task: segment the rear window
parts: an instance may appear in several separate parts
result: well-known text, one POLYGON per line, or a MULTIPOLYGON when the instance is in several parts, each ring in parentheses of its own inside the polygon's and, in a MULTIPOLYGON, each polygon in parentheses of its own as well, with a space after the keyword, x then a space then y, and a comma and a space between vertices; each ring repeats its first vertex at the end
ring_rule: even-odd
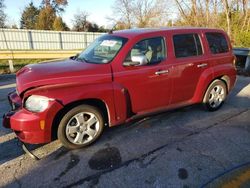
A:
POLYGON ((227 41, 225 37, 222 33, 206 33, 206 37, 208 42, 211 53, 215 54, 224 53, 228 52, 229 50, 227 41))
POLYGON ((176 58, 189 57, 193 56, 197 56, 202 55, 202 48, 199 36, 197 35, 199 34, 177 34, 179 35, 174 35, 173 38, 175 54, 176 58))

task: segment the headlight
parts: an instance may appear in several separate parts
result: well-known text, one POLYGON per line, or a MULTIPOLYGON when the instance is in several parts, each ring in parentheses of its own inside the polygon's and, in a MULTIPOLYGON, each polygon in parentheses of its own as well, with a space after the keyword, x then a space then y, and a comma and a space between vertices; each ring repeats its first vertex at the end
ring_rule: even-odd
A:
POLYGON ((31 95, 30 98, 29 96, 25 102, 25 108, 30 111, 33 112, 41 112, 47 109, 49 104, 49 101, 53 99, 51 99, 47 98, 47 97, 35 95, 31 95))

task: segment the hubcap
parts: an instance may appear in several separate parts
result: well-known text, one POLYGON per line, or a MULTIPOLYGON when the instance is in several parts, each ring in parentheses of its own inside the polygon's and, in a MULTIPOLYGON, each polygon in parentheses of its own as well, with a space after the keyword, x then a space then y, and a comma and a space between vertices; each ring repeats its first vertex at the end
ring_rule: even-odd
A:
POLYGON ((216 108, 224 101, 225 97, 225 91, 223 87, 219 85, 218 85, 214 87, 211 91, 209 95, 209 101, 208 101, 210 105, 212 108, 216 108))
POLYGON ((88 112, 81 112, 72 117, 68 122, 66 126, 66 136, 69 141, 74 144, 78 144, 79 145, 87 143, 94 139, 98 132, 100 128, 100 124, 98 119, 95 115, 95 114, 88 112))

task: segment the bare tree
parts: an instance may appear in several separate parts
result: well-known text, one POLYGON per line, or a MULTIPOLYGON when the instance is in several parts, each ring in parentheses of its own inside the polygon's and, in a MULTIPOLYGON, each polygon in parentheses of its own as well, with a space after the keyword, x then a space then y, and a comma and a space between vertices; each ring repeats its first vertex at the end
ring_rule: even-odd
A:
POLYGON ((0 0, 0 28, 6 27, 5 26, 6 18, 6 14, 4 12, 4 7, 5 9, 4 2, 3 1, 5 0, 0 0))
POLYGON ((199 26, 197 25, 199 25, 198 12, 197 4, 196 0, 191 0, 192 6, 191 11, 192 9, 192 15, 195 25, 199 26))
POLYGON ((166 25, 167 21, 167 10, 166 6, 165 1, 159 0, 137 0, 137 1, 135 5, 135 10, 133 13, 136 20, 136 24, 134 24, 138 27, 151 27, 162 26, 166 25))
POLYGON ((100 31, 105 32, 105 29, 101 27, 100 27, 96 24, 89 21, 88 20, 89 13, 85 11, 77 11, 79 12, 74 15, 74 19, 72 20, 73 24, 73 30, 76 31, 93 32, 98 32, 100 31))
POLYGON ((175 0, 176 4, 181 16, 184 21, 188 20, 188 14, 187 16, 185 9, 184 11, 185 7, 183 7, 183 3, 185 6, 185 3, 181 0, 182 1, 178 0, 175 0))
POLYGON ((242 0, 243 16, 244 16, 243 23, 241 29, 242 32, 246 26, 246 30, 249 31, 249 25, 250 21, 249 8, 248 9, 249 1, 247 0, 242 0))
POLYGON ((134 0, 116 0, 112 8, 113 8, 113 15, 115 15, 111 18, 109 18, 107 19, 113 20, 117 23, 121 24, 126 28, 131 28, 133 24, 134 20, 133 19, 133 8, 134 0))
POLYGON ((221 28, 227 31, 230 37, 239 44, 242 45, 248 44, 249 37, 250 17, 250 7, 249 0, 174 0, 174 1, 179 12, 179 16, 180 18, 176 21, 175 25, 181 25, 200 26, 221 28))
POLYGON ((74 15, 74 19, 72 20, 73 24, 73 30, 78 31, 86 31, 89 24, 89 22, 87 20, 88 16, 89 18, 89 13, 85 11, 82 11, 78 12, 78 13, 74 15))
POLYGON ((162 26, 166 25, 167 21, 167 8, 166 1, 164 0, 116 0, 114 5, 113 8, 113 17, 110 19, 115 20, 115 21, 121 28, 142 27, 151 27, 162 26))
MULTIPOLYGON (((218 4, 218 0, 175 0, 175 3, 179 12, 182 22, 180 22, 181 25, 200 26, 213 27, 217 27, 219 26, 218 19, 219 15, 218 13, 219 9, 222 13, 222 9, 224 12, 224 7, 221 2, 219 3, 218 4), (221 6, 218 5, 222 4, 221 5, 221 6)), ((228 0, 224 0, 222 1, 226 1, 228 0)))
POLYGON ((199 26, 200 24, 200 20, 199 22, 200 16, 199 18, 200 14, 199 11, 197 7, 197 1, 195 0, 175 0, 176 4, 182 18, 182 24, 186 25, 195 26, 199 26))
POLYGON ((205 0, 205 5, 206 19, 206 26, 209 26, 210 10, 209 12, 209 0, 205 0))
POLYGON ((231 21, 232 7, 229 1, 227 0, 222 0, 223 5, 226 17, 227 23, 227 32, 229 35, 230 37, 231 35, 231 21))

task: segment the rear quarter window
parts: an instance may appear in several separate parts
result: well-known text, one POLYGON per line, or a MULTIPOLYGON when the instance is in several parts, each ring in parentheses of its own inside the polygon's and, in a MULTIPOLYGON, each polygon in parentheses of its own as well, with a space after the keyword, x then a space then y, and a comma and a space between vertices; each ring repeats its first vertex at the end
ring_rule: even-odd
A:
POLYGON ((210 50, 212 54, 216 54, 225 53, 229 51, 229 49, 227 41, 225 37, 222 33, 214 33, 216 32, 212 33, 213 32, 209 33, 206 33, 206 38, 208 42, 210 50))

